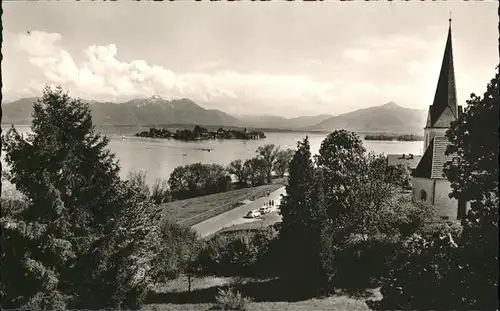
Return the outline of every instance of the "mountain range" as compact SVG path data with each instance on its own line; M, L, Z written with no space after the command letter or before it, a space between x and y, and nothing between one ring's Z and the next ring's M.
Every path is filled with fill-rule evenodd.
M234 116L215 109L205 109L188 98L169 100L155 95L144 99L135 99L122 103L87 101L91 106L94 124L99 125L166 126L176 124L210 126L237 127L246 127L258 129L292 130L299 131L319 131L324 132L336 129L345 129L358 132L416 133L420 134L426 119L426 111L402 107L392 102L335 116L324 114L313 116L304 116L293 118L286 118L278 116L252 116L248 115ZM36 98L24 98L2 105L3 115L1 124L28 124L31 120L32 106Z

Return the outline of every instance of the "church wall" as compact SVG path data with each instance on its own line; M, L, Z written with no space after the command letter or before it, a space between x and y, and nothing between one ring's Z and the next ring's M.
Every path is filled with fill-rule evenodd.
M444 179L437 179L435 187L435 205L438 210L438 215L443 217L447 217L451 220L456 220L458 211L458 200L453 198L449 198L449 193L451 193L452 189L449 181Z
M414 177L413 176L411 181L412 185L412 198L414 202L422 201L421 198L422 190L424 190L426 194L426 198L425 202L429 204L432 204L433 200L433 181L430 179Z
M458 201L453 198L449 198L448 194L451 193L452 189L448 180L442 179L431 179L412 177L412 198L413 202L423 201L421 199L422 190L424 190L426 194L426 203L434 205L437 211L438 216L443 217L448 217L449 220L456 220L458 211ZM466 202L467 210L470 208L470 203Z

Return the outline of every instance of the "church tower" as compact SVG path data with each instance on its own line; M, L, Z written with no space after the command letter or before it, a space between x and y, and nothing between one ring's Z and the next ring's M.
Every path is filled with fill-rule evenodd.
M457 106L455 80L453 58L452 42L451 23L451 19L449 19L449 26L447 39L439 77L433 103L429 108L427 120L424 130L424 150L426 150L434 137L439 136L443 137L449 127L451 122L457 119L459 114L461 111L461 107Z
M461 107L457 105L455 80L453 58L451 28L451 19L450 19L447 39L442 63L434 99L432 104L429 108L428 115L424 131L424 152L416 168L412 173L412 198L414 202L421 201L428 203L436 208L439 215L444 219L456 220L464 217L467 209L467 202L449 197L449 193L452 191L450 183L445 176L443 171L445 163L452 160L452 155L447 155L446 152L447 147L450 143L445 135L450 123L456 120L462 112Z

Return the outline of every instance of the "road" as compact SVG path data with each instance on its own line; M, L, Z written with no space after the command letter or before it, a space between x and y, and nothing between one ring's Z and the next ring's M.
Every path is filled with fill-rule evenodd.
M254 201L238 207L192 226L192 228L199 233L201 237L207 237L227 227L257 221L254 219L247 219L243 217L250 211L258 209L264 205L266 201L274 200L275 206L280 204L281 194L285 194L285 187L283 186L269 195L258 199ZM272 212L276 214L276 211Z

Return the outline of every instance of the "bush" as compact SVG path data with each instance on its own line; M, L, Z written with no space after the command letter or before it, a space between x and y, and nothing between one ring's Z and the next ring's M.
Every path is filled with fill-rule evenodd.
M273 263L277 255L271 255L273 252L272 246L277 237L277 231L272 228L267 228L262 230L233 232L229 233L218 234L205 242L198 256L197 260L198 274L203 275L232 276L256 276L272 272Z
M460 277L454 273L460 271L454 268L457 253L452 240L447 236L443 236L433 239L427 239L415 234L404 245L393 264L390 275L385 281L381 288L383 299L378 302L370 302L372 308L377 310L396 309L402 309L427 310L431 309L440 310L449 309L456 310L465 307L461 305L460 292Z
M198 234L192 229L188 227L166 221L163 221L161 227L162 236L161 237L161 243L162 245L158 263L159 267L158 281L164 281L177 278L181 273L191 273L195 266L194 264L198 254L201 243L199 240Z
M166 180L156 179L154 183L151 188L151 198L156 204L160 204L164 203L172 201L171 200L171 195L168 187L168 183Z
M170 176L168 183L171 193L172 198L176 200L180 200L217 193L224 192L231 189L231 180L226 171L221 165L215 164L209 164L196 163L188 165L176 167Z
M335 255L335 259L333 283L338 287L350 290L356 290L373 287L379 285L383 278L388 276L389 270L398 248L398 243L390 240L374 239L364 240L353 241L346 247L342 249Z
M150 189L147 183L147 172L143 171L138 171L136 172L130 172L127 179L130 185L137 189L147 197L151 199L155 204L161 204L165 202L170 202L171 198L167 180L156 179Z
M215 308L222 310L235 310L243 311L247 310L247 304L253 301L247 297L243 297L240 292L230 287L227 290L219 289L217 296L215 297L216 303Z

